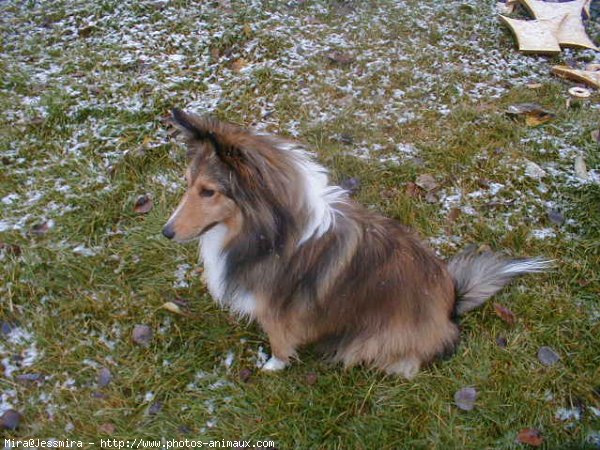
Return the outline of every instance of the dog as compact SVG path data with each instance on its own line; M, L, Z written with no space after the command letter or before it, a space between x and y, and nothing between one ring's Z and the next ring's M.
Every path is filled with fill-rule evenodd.
M343 189L329 184L327 170L317 162L302 145L267 134L253 132L209 117L198 116L175 108L171 122L182 132L188 149L187 190L162 231L165 237L181 243L199 240L199 249L204 268L203 276L212 297L235 314L258 322L268 336L272 355L261 369L275 372L289 365L300 346L316 342L330 359L347 367L360 364L410 379L424 366L438 358L453 353L459 341L458 317L480 306L516 276L548 270L552 262L542 259L508 259L490 251L480 252L470 247L446 263L425 246L413 231L396 221L369 210L352 201Z

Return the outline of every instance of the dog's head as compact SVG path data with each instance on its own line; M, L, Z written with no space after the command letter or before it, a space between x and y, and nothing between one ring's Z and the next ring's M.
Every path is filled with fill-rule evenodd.
M172 122L183 133L188 149L188 165L185 175L188 189L163 229L163 235L178 242L186 242L197 238L217 224L225 223L232 232L241 230L242 226L248 227L268 246L274 246L289 230L292 220L287 216L289 207L290 161L283 158L270 140L233 125L220 122L210 117L201 117L175 109L173 113Z
M214 120L209 118L195 116L176 109L173 111L172 122L183 134L188 148L188 166L185 172L185 178L187 189L179 204L163 228L163 235L178 242L186 242L197 238L217 224L228 221L234 222L239 214L239 209L231 197L230 188L227 178L227 171L218 155L225 143L222 138L222 125Z

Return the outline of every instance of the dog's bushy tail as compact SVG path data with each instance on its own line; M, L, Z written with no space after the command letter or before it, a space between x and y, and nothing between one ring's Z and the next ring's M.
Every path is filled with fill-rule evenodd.
M553 261L538 258L528 259L508 259L490 251L479 252L476 246L470 246L450 260L448 264L448 270L454 280L457 299L456 314L461 315L480 306L515 277L529 273L537 273L549 270L553 265Z

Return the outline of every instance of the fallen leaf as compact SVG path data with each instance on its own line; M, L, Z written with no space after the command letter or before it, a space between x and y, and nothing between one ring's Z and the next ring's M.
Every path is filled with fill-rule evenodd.
M488 189L490 186L490 180L484 178L480 178L476 180L477 184L480 188Z
M416 185L428 192L432 191L438 187L438 184L433 176L429 174L423 174L419 176L418 176L415 182Z
M306 376L306 383L310 386L315 385L318 380L318 378L317 374L313 372L309 372Z
M153 337L153 331L148 325L138 324L134 326L132 334L132 338L135 343L143 347L149 347L151 341Z
M8 335L12 333L13 329L17 328L18 325L14 323L3 321L0 324L0 332L4 335Z
M94 31L95 27L93 26L87 26L78 30L78 35L79 37L83 37L85 38L90 36Z
M0 242L0 251L3 251L10 255L19 256L21 253L21 248L19 245L13 244L3 243L5 242Z
M507 323L511 325L515 324L516 320L516 317L513 312L509 309L498 303L493 303L494 310L497 315L503 320Z
M595 130L590 133L592 139L595 143L600 144L600 129L596 129L598 130Z
M109 369L105 367L102 367L98 373L98 378L97 383L99 387L105 387L110 383L112 379L112 375Z
M231 69L235 72L239 72L243 69L248 65L248 63L245 59L241 58L236 60L231 63Z
M579 286L584 287L585 287L589 286L592 282L591 280L587 279L578 279L577 282Z
M515 117L520 116L524 116L526 125L533 127L546 123L555 118L554 114L544 109L541 105L534 103L524 103L512 105L506 110L507 115Z
M471 387L467 387L461 389L455 393L454 398L455 403L458 408L465 411L469 411L474 409L475 403L477 396L477 390Z
M0 429L7 430L15 430L19 428L22 419L22 415L17 411L13 409L9 409L4 412L0 418Z
M153 207L153 203L152 199L149 195L145 194L138 197L134 205L134 212L141 214L145 214L149 212Z
M498 346L502 348L506 348L508 343L507 344L507 339L504 337L500 336L496 338L496 343Z
M54 222L51 220L46 222L35 224L30 230L30 234L34 235L39 237L44 235L54 226Z
M455 222L461 214L461 209L459 208L453 207L455 208L451 208L447 217L447 221L451 223Z
M341 133L339 136L339 142L344 143L342 144L350 145L354 143L354 139L352 135L348 133Z
M437 203L439 200L435 192L427 192L426 196L425 197L426 202L432 204Z
M180 315L185 315L185 314L182 310L179 305L173 302L165 302L160 308L174 313Z
M27 122L28 125L37 126L42 125L45 121L45 119L41 117L37 116L35 117L34 117Z
M116 430L116 428L114 424L110 423L104 423L99 426L99 431L105 434L113 434Z
M326 56L331 62L342 65L346 65L350 64L355 61L355 57L349 53L346 53L338 51L334 51L327 54Z
M248 368L244 368L240 370L239 375L240 381L244 382L244 383L248 382L250 378L252 375L252 370Z
M178 431L180 434L187 435L191 434L193 431L191 428L185 425L182 425L178 427Z
M525 85L530 89L538 89L543 87L543 84L541 83L529 83Z
M158 11L162 11L167 5L167 2L165 1L156 1L158 2L151 3L150 6L156 10Z
M215 47L212 47L210 50L210 54L213 61L214 61L218 60L220 56L220 52L219 48Z
M535 163L531 161L526 161L525 175L533 179L539 180L546 176L547 175L546 171L541 168L540 166Z
M420 189L416 184L412 182L408 182L406 185L405 190L405 194L413 198L418 197L420 193Z
M345 190L348 191L350 195L354 195L359 191L360 187L361 184L359 179L354 177L349 178L345 179L340 183L340 187Z
M559 211L555 209L552 209L548 211L548 219L553 223L560 226L561 225L565 222L565 219L563 215Z
M520 443L526 444L537 447L541 446L544 440L539 430L531 428L527 428L520 431L517 436L517 441Z
M155 415L159 413L162 409L162 403L160 402L155 402L151 404L147 411L148 415Z
M538 359L543 365L547 366L551 366L560 360L560 356L550 347L546 346L542 346L539 350L537 355Z
M42 379L42 375L38 373L28 373L24 374L20 374L16 376L16 380L20 382L26 383L39 381Z
M575 159L574 166L575 174L581 179L587 180L588 178L588 174L584 158L580 155L578 155Z

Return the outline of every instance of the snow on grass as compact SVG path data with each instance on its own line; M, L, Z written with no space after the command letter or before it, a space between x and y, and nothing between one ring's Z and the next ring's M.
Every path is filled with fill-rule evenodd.
M2 334L0 334L0 360L2 375L5 379L12 380L18 374L40 361L44 353L38 349L36 338L32 332L23 327L3 324ZM8 409L16 407L19 403L19 393L14 389L4 389L0 395L0 415Z
M3 376L13 378L42 359L33 334L49 334L43 318L65 317L82 322L81 335L64 337L86 356L75 361L54 350L71 367L70 372L48 367L57 384L24 399L22 386L2 391L0 410L27 405L52 417L59 415L72 390L81 388L78 367L84 376L101 362L115 357L121 366L148 363L151 367L136 393L161 392L159 371L189 373L186 394L198 396L207 416L198 421L204 429L224 427L219 415L235 387L231 367L248 363L261 367L269 358L263 345L248 355L232 350L228 342L213 355L190 357L187 340L190 335L202 340L202 352L216 345L210 320L196 328L178 317L156 319L158 363L128 346L125 323L134 317L154 318L155 309L174 288L203 308L205 299L190 289L191 254L146 236L159 233L162 208L173 206L182 188L183 148L171 143L161 120L173 106L217 115L239 123L317 143L328 163L341 154L388 175L412 167L418 173L431 172L441 182L433 204L415 199L414 218L426 211L432 225L427 234L433 247L461 248L476 225L499 236L522 229L534 252L546 239L558 244L585 230L568 217L572 210L564 194L566 189L593 189L600 179L596 156L586 152L587 129L559 117L546 127L519 129L514 139L500 126L501 140L514 144L501 158L484 148L442 165L439 161L448 156L445 139L461 133L456 116L461 111L492 105L492 110L467 119L485 130L496 126L505 100L532 80L554 89L558 83L548 72L548 58L518 54L494 12L494 2L459 1L435 2L286 2L268 8L261 2L241 2L230 12L226 2L102 3L73 0L66 2L0 2L2 34L0 95L3 114L0 123L11 137L0 142L0 164L7 165L0 192L0 241L21 243L24 252L19 258L0 250L10 281L0 286L1 301L16 301L17 311L36 316L38 330L25 324L21 338L0 339ZM156 209L146 216L132 217L129 200L138 193L152 191ZM563 54L570 62L600 62L598 52L568 50ZM456 207L465 219L456 230L443 230L444 219ZM548 208L563 211L567 221L560 228L546 222ZM583 155L589 167L586 181L574 173L574 159ZM55 224L45 236L32 238L31 227L43 223ZM348 64L329 58L334 51L348 56ZM122 410L135 411L126 398ZM56 422L62 431L72 422ZM423 165L409 166L416 157ZM412 181L408 176L393 183Z

